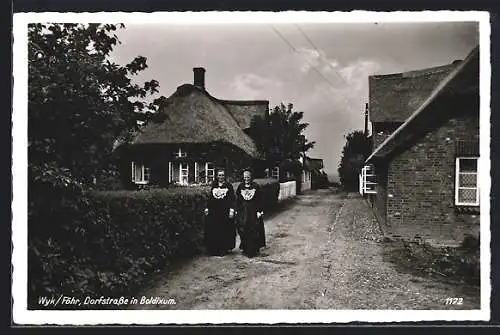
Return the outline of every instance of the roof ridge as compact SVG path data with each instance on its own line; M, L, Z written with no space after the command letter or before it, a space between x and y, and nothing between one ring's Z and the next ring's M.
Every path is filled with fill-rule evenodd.
M235 117L229 110L226 105L220 102L224 101L213 96L205 89L203 89L195 85L187 83L177 86L177 90L172 94L172 96L181 90L192 89L196 89L201 93L208 97L211 100L216 103L220 104L224 109L236 123L239 127L239 124Z
M426 68L407 71L395 73L375 75L370 75L371 78L376 79L381 79L410 78L424 76L426 75L439 73L452 70L458 66L462 62L457 62L459 63L454 63L443 65Z
M235 104L248 105L269 104L269 100L227 100L219 99L215 98L218 100L223 103Z

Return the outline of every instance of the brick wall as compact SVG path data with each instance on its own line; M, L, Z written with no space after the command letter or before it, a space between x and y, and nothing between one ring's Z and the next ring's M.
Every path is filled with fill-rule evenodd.
M373 133L372 138L373 138L372 143L372 151L373 151L403 123L399 122L377 122L372 124Z
M377 164L375 167L375 171L377 179L376 194L370 194L369 199L374 209L376 215L379 222L385 226L387 225L387 214L386 210L387 206L387 174L388 172L386 164ZM388 227L384 227L386 231Z
M389 138L390 133L386 132L384 133L374 133L373 136L373 144L372 151L374 151L388 136Z
M465 214L460 214L455 207L455 141L479 139L479 129L478 116L472 115L460 115L442 122L440 127L428 133L419 139L407 149L396 156L390 161L388 169L387 194L387 222L391 232L406 238L413 238L418 235L425 239L461 241L465 233L479 233L479 215Z

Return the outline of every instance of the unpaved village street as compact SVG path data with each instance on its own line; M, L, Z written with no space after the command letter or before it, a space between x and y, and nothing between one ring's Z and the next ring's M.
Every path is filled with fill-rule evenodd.
M225 257L211 257L202 255L163 275L150 287L141 292L139 296L158 297L176 300L176 305L135 305L137 309L278 309L479 309L479 296L468 293L462 287L397 271L394 265L383 257L384 241L367 205L358 194L348 194L330 189L313 191L295 198L281 211L265 218L267 247L263 249L260 256L252 259L247 258L237 249ZM463 305L446 305L444 300L449 297L463 297Z

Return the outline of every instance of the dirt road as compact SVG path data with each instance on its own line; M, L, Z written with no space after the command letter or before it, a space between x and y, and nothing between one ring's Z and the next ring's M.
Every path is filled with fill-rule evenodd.
M319 190L297 197L287 208L271 217L267 217L265 222L266 228L267 246L259 257L248 259L236 248L232 254L222 257L201 256L161 277L153 286L143 291L139 296L158 297L166 299L175 299L176 305L164 305L136 306L137 309L352 309L479 309L479 296L463 291L460 287L396 271L394 265L384 260L381 234L366 205L359 196L353 194L337 193L332 190ZM445 305L445 298L463 297L463 305Z

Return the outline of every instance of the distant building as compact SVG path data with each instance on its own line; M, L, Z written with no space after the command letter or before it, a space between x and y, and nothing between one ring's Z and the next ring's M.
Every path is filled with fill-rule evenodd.
M302 192L311 189L316 189L324 186L325 182L326 175L323 171L324 166L323 159L316 158L312 158L305 155L300 159L302 166L302 170L300 178L296 178L299 182L298 186L298 192Z
M209 183L214 179L216 167L224 167L229 180L238 182L241 178L241 169L251 167L258 173L263 173L263 159L260 155L254 142L247 134L252 118L256 116L267 118L269 111L269 102L265 100L233 101L217 99L210 95L205 88L205 68L194 68L194 83L182 85L165 101L158 113L147 122L128 147L124 159L123 174L125 183L130 186L139 185L151 185L166 186L172 184L187 185L192 184Z
M449 65L417 71L396 74L371 76L369 80L369 110L372 127L373 151L366 161L360 177L360 193L366 196L373 207L377 217L388 234L406 239L421 239L447 244L460 242L466 234L479 234L479 131L479 47L477 47L462 61L457 61Z

